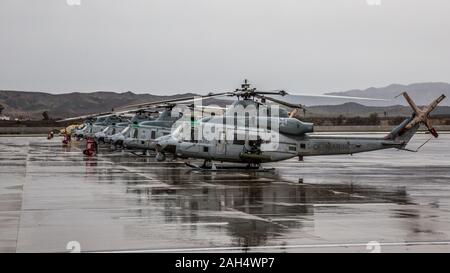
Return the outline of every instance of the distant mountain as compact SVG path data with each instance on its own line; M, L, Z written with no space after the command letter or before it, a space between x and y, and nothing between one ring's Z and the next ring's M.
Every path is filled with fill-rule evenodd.
M42 112L47 111L50 117L54 119L100 112L109 111L113 108L142 102L155 101L181 97L194 96L190 93L169 96L163 96L148 94L137 94L130 92L119 93L102 91L87 93L52 94L40 92L18 91L0 91L0 105L4 107L2 114L9 116L37 119L42 119ZM409 115L411 111L409 107L402 107L406 104L403 98L379 102L360 100L325 98L320 98L305 96L288 95L279 99L295 103L299 103L308 106L308 113L318 116L333 116L341 114L347 116L366 116L375 112L382 116L386 113L390 116L402 115L401 116ZM353 90L342 92L327 93L332 95L390 99L404 91L408 92L418 105L428 104L432 100L442 94L446 94L448 98L442 102L440 106L450 106L450 83L435 83L431 82L406 85L393 84L382 88L370 88L363 90ZM450 114L450 107L440 107L433 113L438 114ZM215 103L221 105L228 105L222 100L215 100L207 103Z
M385 113L389 117L404 116L408 116L412 114L412 109L408 106L397 105L391 106L367 106L356 103L351 102L347 103L338 105L331 105L313 106L307 107L307 116L322 117L329 117L342 115L346 117L353 117L357 116L364 117L368 117L372 113L377 113L380 117L384 117ZM443 115L450 116L450 106L439 106L433 111L432 116Z
M327 95L350 96L368 98L386 99L386 101L378 101L356 100L348 99L326 98L320 98L314 97L293 95L287 96L290 102L303 104L308 106L321 105L333 105L342 104L348 102L353 102L364 105L373 106L407 105L403 97L401 97L394 99L394 97L406 90L418 105L425 105L442 94L446 94L447 98L441 102L440 106L450 106L450 84L441 82L429 82L427 83L417 83L408 85L394 84L385 87L377 88L373 87L363 90L356 89L347 91L339 92L326 93Z
M426 83L417 83L408 85L392 84L386 87L378 88L374 88L374 87L363 90L353 90L342 92L326 93L332 95L352 96L372 98L391 99L405 91L409 94L418 105L425 105L430 103L434 99L444 93L447 97L440 105L450 106L450 84L442 82L430 82ZM406 105L405 101L402 97L395 100L396 103ZM377 104L379 103L367 103L361 100L361 104L370 105ZM383 102L382 105L389 105L393 102Z
M162 96L147 94L135 94L131 92L118 93L112 92L107 92L77 93L58 94L58 95L40 92L14 91L0 91L0 103L4 108L3 114L14 117L21 116L25 118L42 119L42 113L47 110L51 118L60 118L87 114L99 112L109 111L113 108L142 102L155 101L195 95L189 93L170 96Z

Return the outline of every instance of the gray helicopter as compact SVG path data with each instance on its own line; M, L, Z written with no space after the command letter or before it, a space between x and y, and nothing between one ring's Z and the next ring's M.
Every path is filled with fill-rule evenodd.
M85 119L84 125L79 129L74 132L78 138L92 138L97 142L112 144L115 147L121 147L128 150L139 150L146 154L148 150L155 150L155 145L154 140L162 136L169 135L174 124L182 115L182 111L176 112L174 108L179 109L179 105L185 108L192 108L192 105L186 105L182 103L194 102L199 99L208 99L218 95L207 95L205 96L193 96L167 100L130 105L119 108L110 112L97 113L83 116L68 118L60 121ZM134 114L131 120L125 120L125 115Z
M130 120L125 120L127 121L116 122L118 123L113 123L104 128L103 130L94 134L94 139L100 143L109 144L110 144L111 139L112 135L114 135L118 132L120 132L125 128L129 126Z
M135 113L126 127L125 127L121 130L105 138L114 148L118 148L119 147L123 148L123 146L125 139L129 138L130 136L131 131L134 125L144 121L151 121L156 119L158 114L160 114L156 111L148 111L142 110Z
M132 123L127 135L123 141L123 146L125 149L142 150L144 156L150 150L155 150L157 144L155 140L163 136L170 135L174 126L177 122L177 121L183 117L183 113L188 109L193 109L193 105L182 104L197 99L196 97L189 100L185 99L176 104L172 102L168 103L164 102L147 106L146 109L162 109L162 111L156 119ZM202 111L211 114L211 111L202 108ZM217 109L213 112L220 112L221 109Z
M427 106L419 108L406 92L402 94L413 110L413 114L390 132L383 137L368 137L336 135L313 135L314 127L312 123L302 122L299 117L299 112L304 106L283 101L269 96L270 95L286 96L286 91L258 91L245 81L241 88L221 95L237 97L238 100L229 107L223 116L204 117L194 124L187 121L173 130L170 135L160 137L156 141L157 160L165 160L165 153L171 153L178 157L186 159L192 158L205 160L202 166L197 166L187 162L186 164L194 168L214 170L226 167L217 165L213 162L232 162L245 164L244 168L261 169L261 163L275 162L297 157L301 160L306 156L349 154L392 148L411 151L405 148L409 141L419 128L420 124L424 124L435 138L439 136L429 120L429 115L446 96L442 95ZM277 105L294 109L290 113Z
M105 134L104 130L112 129L120 123L123 127L123 123L129 121L124 117L115 115L110 112L100 113L70 118L59 120L59 122L65 121L78 120L84 120L84 123L76 129L74 131L72 134L78 139L89 138L103 138Z
M145 155L150 148L151 142L160 137L166 135L170 134L172 125L181 117L181 113L178 115L173 115L171 106L168 106L168 108L163 110L156 119L152 120L146 120L138 122L134 122L130 124L129 132L123 141L123 147L126 149L138 150L142 150Z

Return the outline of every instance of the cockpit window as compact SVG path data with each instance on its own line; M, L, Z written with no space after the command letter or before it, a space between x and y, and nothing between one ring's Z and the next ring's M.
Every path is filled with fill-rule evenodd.
M205 117L201 119L200 118L200 122L207 122L211 120L212 119L211 115L210 117Z
M151 126L155 125L155 121L144 121L140 123L138 123L142 126L147 126L145 125L150 126Z

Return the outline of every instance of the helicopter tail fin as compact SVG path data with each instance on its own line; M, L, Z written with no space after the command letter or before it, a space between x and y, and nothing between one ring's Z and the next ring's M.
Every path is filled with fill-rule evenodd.
M413 136L417 131L419 128L419 124L417 124L413 127L409 129L406 128L409 123L413 120L415 115L413 114L412 116L406 119L392 130L392 131L387 134L384 139L389 140L401 141L405 143L406 144Z

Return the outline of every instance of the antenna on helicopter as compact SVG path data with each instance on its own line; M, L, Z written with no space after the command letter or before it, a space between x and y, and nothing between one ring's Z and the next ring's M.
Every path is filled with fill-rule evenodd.
M249 84L247 79L244 79L244 83L242 84L241 85L242 90L248 90L250 88L250 84Z

